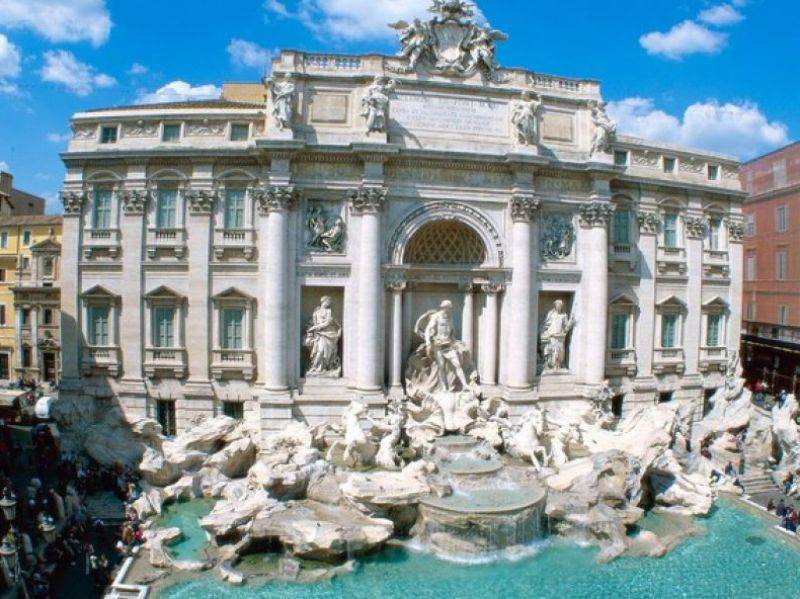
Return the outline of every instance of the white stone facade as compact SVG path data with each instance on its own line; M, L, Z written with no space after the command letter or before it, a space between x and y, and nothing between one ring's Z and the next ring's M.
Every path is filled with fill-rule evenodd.
M614 135L596 115L603 112L599 84L465 62L462 71L438 69L424 52L412 69L410 57L314 55L285 50L275 62L266 105L236 101L233 87L217 102L123 108L75 114L66 165L62 282L63 394L119 402L130 416L173 416L180 431L199 415L212 415L242 403L243 416L275 430L294 417L312 422L337 417L351 400L359 397L377 412L403 390L406 360L419 342L413 331L418 316L450 299L461 338L473 351L485 396L504 395L517 412L534 402L557 407L592 396L607 378L625 406L671 397L697 399L699 410L705 393L724 384L725 364L740 342L742 257L741 192L734 159ZM329 296L335 320L341 324L340 369L334 376L306 377L305 331L322 296ZM575 319L563 370L542 373L538 358L541 322L558 298ZM110 225L94 227L96 189L112 189ZM519 127L519 102L532 102Z

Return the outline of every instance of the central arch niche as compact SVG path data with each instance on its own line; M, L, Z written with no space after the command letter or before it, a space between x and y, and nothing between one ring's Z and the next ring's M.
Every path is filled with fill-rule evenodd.
M487 253L485 245L480 236L469 226L457 221L437 221L426 225L416 232L407 245L403 258L403 263L407 265L422 265L479 267L487 261Z

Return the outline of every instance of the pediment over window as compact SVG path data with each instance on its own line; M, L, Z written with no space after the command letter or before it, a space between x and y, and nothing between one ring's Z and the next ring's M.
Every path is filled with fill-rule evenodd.
M161 286L145 294L144 298L148 301L160 300L176 302L181 302L185 300L184 296L165 286Z
M620 293L611 299L609 303L611 306L620 307L638 307L638 302L635 297L626 293Z
M30 249L32 253L41 252L54 252L61 253L61 245L51 238L47 238L31 246Z
M118 295L113 293L100 285L97 285L82 293L81 296L84 299L102 299L111 301L112 300L116 300L120 297Z
M671 295L660 301L655 305L660 308L672 308L676 309L685 310L687 306L686 302L677 296L675 295Z
M728 310L729 306L728 302L719 296L716 296L703 303L703 308L707 310L715 309L720 310Z
M254 301L253 297L245 293L234 287L231 287L220 293L213 296L212 299L214 302L233 301L245 303L250 303Z

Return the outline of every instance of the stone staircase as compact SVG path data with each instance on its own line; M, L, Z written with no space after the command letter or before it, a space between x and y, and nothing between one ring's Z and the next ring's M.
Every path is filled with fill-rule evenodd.
M780 488L773 480L769 472L765 470L757 469L751 469L741 476L740 480L745 489L746 494L751 496L762 495L769 495L780 496L781 492Z

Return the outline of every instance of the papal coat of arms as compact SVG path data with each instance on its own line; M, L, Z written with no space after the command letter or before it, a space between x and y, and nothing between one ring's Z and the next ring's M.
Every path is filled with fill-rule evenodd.
M473 4L459 0L434 0L434 5L428 10L435 16L425 23L416 18L412 24L402 20L389 26L399 31L401 50L399 56L408 60L408 66L389 68L397 72L406 73L413 72L419 64L424 64L434 73L468 77L479 71L485 79L498 81L495 42L507 40L507 36L502 32L494 30L488 25L481 27L474 22L475 8Z

